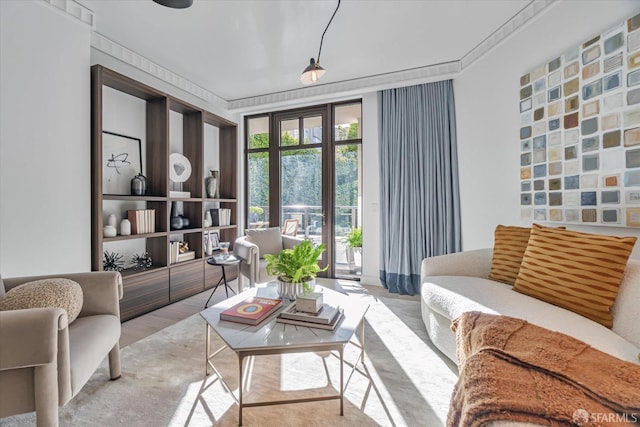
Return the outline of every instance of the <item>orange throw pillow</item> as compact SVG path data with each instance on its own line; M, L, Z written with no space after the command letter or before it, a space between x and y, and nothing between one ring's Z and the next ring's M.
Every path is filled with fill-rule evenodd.
M491 268L488 278L497 281L512 285L515 283L528 242L530 234L531 228L527 227L508 226L498 225L495 230L494 237L494 244Z
M613 323L611 308L619 291L619 287L627 262L637 238L633 237L619 237L579 232L540 226L534 223L515 284L514 290L575 312L610 328Z

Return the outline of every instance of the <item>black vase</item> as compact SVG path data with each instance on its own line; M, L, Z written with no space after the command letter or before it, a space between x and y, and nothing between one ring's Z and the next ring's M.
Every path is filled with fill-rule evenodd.
M181 216L177 215L177 202L172 202L170 217L170 228L174 230L178 229L182 229L184 225L183 223L183 219Z
M131 181L131 195L141 196L146 194L146 177L140 173L134 177Z

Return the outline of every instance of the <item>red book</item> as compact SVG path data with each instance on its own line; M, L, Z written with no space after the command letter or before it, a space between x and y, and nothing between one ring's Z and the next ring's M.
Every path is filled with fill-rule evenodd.
M280 299L275 299L259 297L251 297L220 313L220 319L230 321L252 325L257 325L276 311L281 306L282 302Z

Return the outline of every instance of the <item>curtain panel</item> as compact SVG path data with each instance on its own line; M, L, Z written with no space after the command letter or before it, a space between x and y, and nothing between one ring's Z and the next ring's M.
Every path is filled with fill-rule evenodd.
M394 293L413 295L420 292L420 273L422 260L427 257L461 251L460 214L455 113L453 86L452 80L448 80L408 87L386 90L378 92L379 133L381 237L381 264L380 279L384 287Z

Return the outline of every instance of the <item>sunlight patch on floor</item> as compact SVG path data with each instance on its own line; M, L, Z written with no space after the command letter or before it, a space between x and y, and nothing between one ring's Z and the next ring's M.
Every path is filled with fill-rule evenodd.
M381 301L375 303L376 316L367 317L368 324L386 347L391 356L405 374L415 385L415 390L419 392L422 398L433 410L443 424L445 423L450 401L450 396L458 377L447 367L441 356L436 353L397 316ZM390 396L391 401L395 399L402 399L402 396ZM377 384L381 384L382 380L374 379Z
M218 381L214 374L200 381L189 384L186 392L178 404L171 420L168 425L172 427L196 426L212 425L223 416L226 412L237 408L235 401L223 387L219 380Z

